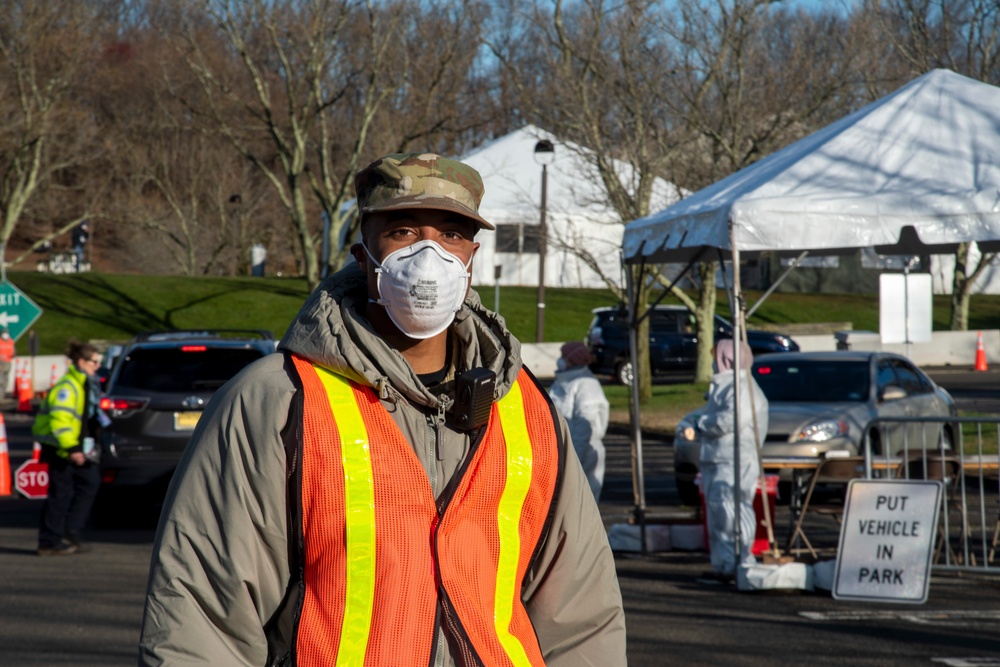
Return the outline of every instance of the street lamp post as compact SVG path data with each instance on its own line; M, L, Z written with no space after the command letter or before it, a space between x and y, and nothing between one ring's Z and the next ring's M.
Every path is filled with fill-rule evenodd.
M547 207L547 166L553 162L555 156L553 143L548 140L539 140L536 144L534 150L534 160L542 166L540 219L538 234L539 272L537 298L536 342L541 343L544 339L545 289L545 272L547 237L546 211Z

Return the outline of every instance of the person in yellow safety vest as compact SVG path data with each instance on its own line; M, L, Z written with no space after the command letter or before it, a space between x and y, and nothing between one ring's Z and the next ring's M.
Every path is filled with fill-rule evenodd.
M386 155L359 172L355 180L363 240L351 248L355 262L325 280L309 298L273 354L247 367L215 395L202 417L171 481L156 537L140 639L140 665L187 664L268 665L503 665L565 667L626 665L624 616L613 556L595 499L573 448L566 423L522 363L519 342L469 287L477 232L495 228L478 213L484 189L480 175L468 165L435 154Z
M15 342L10 335L7 327L0 327L0 398L5 397L13 360L16 355Z
M96 346L71 340L66 353L71 363L67 371L51 388L41 406L32 429L35 439L42 444L42 460L48 464L49 480L48 493L42 508L37 553L41 556L68 555L88 551L89 547L82 542L81 536L100 484L99 471L92 454L94 443L88 424L88 417L93 415L97 407L90 385L100 364L101 356Z

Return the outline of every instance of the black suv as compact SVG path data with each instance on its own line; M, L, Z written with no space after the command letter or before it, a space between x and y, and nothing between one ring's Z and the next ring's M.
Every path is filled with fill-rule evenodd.
M117 503L107 502L119 491L146 491L154 502L161 502L167 484L205 406L218 389L247 365L275 351L276 343L272 332L260 330L198 330L148 332L139 334L125 345L107 383L101 406L112 422L102 434L102 488L95 511L95 519L108 512L118 513Z
M695 317L685 306L655 306L650 318L650 355L651 369L654 376L675 371L692 371L696 365L697 343ZM592 372L611 375L616 382L626 384L631 382L632 373L628 344L628 312L622 307L602 307L593 310L594 316L587 335L587 342L597 361L591 365ZM800 347L789 336L767 331L747 330L747 340L755 355L764 353L798 351ZM719 315L715 315L715 339L732 338L732 325Z

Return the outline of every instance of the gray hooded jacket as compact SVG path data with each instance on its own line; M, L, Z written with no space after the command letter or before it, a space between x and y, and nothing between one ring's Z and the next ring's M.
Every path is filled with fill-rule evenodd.
M248 367L216 394L203 415L172 481L155 541L140 641L140 665L277 665L291 647L297 593L290 570L286 445L300 424L292 408L296 393L295 372L285 354L273 354ZM615 566L599 513L572 447L566 447L567 461L551 525L522 587L523 598L549 667L615 666L625 664L625 624ZM471 448L468 433L451 428L445 417L453 399L427 390L398 351L386 345L363 316L366 300L365 277L354 264L329 278L309 297L279 346L374 389L423 464L436 496L442 492ZM499 316L484 309L472 290L452 327L452 372L440 389L446 392L455 369L486 367L497 373L496 399L506 394L521 368L520 347ZM442 628L432 665L448 666L461 664ZM564 422L559 421L565 443L570 441Z

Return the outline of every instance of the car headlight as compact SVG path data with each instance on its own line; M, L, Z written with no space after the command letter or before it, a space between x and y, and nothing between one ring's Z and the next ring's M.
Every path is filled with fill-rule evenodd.
M823 442L833 438L843 436L848 433L848 428L845 422L837 420L823 420L809 425L800 431L793 437L793 441L806 442Z
M675 431L675 440L693 441L697 440L697 431L694 424L692 422L685 420L681 420L678 424Z

